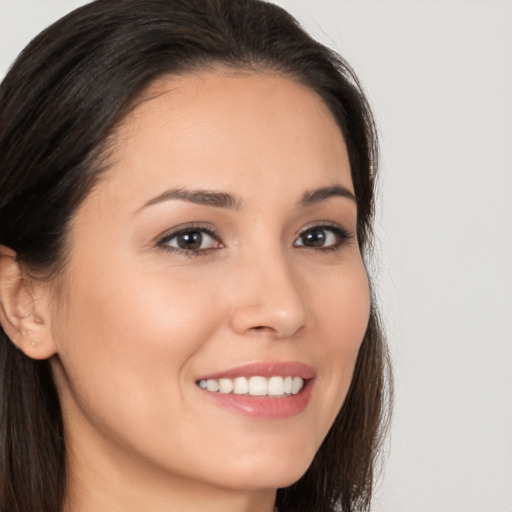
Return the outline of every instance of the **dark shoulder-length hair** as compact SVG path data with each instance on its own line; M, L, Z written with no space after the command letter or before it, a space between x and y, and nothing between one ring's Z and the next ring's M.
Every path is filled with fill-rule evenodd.
M286 11L272 4L257 0L97 0L70 13L37 36L18 57L0 87L0 243L15 250L20 263L40 276L51 277L65 264L67 229L75 211L107 166L105 157L107 141L136 100L156 79L168 74L184 74L218 65L241 70L268 70L293 79L311 88L322 98L336 120L347 145L357 205L357 238L367 264L371 246L377 161L377 136L370 108L353 71L339 55L312 39ZM369 324L358 355L350 390L342 408L307 473L292 486L278 490L277 505L281 512L317 512L369 510L377 458L388 416L391 387L387 349L378 318L375 297L372 297ZM61 410L48 361L33 361L16 348L0 328L0 511L5 512L52 512L61 511L66 481L66 446Z

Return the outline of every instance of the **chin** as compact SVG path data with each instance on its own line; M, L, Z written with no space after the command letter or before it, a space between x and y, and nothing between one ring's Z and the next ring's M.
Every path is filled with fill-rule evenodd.
M226 480L230 482L230 486L237 489L263 489L288 487L301 478L310 466L314 455L308 456L301 452L288 456L278 453L272 453L263 459L261 456L258 461L249 456L240 458L229 473L224 475Z
M288 487L300 479L305 473L309 466L305 466L298 471L296 468L289 468L284 471L278 471L268 470L263 472L253 471L246 474L237 474L234 478L230 478L230 488L240 490L250 490L273 489Z

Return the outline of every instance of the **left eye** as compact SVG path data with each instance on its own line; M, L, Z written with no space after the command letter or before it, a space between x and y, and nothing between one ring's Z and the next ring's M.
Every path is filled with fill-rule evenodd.
M213 234L207 230L195 228L181 231L168 236L161 241L160 245L184 251L188 251L192 252L205 250L219 247L220 244Z
M306 230L301 233L293 244L297 247L322 248L336 248L348 239L348 234L342 229L338 227L317 226Z

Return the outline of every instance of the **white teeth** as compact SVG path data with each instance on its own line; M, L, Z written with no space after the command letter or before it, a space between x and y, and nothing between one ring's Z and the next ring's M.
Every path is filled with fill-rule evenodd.
M247 394L249 391L249 386L247 378L243 377L239 377L239 378L234 379L234 393L237 394Z
M298 377L294 377L293 379L291 393L294 395L298 393L302 388L304 383L302 378Z
M267 395L268 386L266 378L258 376L254 376L249 378L249 394L253 396L263 396Z
M268 395L273 396L279 396L284 394L284 379L281 377L271 377L268 382Z
M289 376L284 379L284 393L287 394L291 394L293 378L290 376Z
M234 387L233 382L231 379L220 379L219 382L219 389L220 393L227 394L232 392Z
M274 376L267 378L260 376L253 376L249 378L243 377L238 377L234 379L223 378L217 379L200 380L198 383L199 387L214 392L219 392L223 394L228 394L232 393L241 395L246 394L253 396L268 396L277 397L297 394L301 391L304 385L304 380L297 376L288 376L284 377L278 376Z
M206 382L206 389L209 391L213 391L215 392L219 390L219 385L217 381L213 379L208 379Z

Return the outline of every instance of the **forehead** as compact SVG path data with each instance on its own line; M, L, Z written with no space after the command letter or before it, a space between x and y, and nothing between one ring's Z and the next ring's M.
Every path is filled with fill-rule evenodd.
M292 179L299 189L323 186L333 181L342 181L346 187L352 189L347 152L341 132L333 116L321 98L311 89L287 77L267 72L235 72L204 71L189 75L161 78L147 89L115 132L110 170L107 174L107 181L115 180L118 187L131 188L139 195L147 190L147 195L172 185L194 186L193 180L197 180L202 188L242 189L249 191L274 183L280 178L289 186Z

